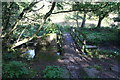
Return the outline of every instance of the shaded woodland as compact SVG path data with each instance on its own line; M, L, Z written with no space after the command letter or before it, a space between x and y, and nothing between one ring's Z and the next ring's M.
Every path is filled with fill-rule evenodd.
M120 72L119 66L120 52L120 35L119 37L120 31L120 2L59 2L36 1L32 2L2 2L2 28L1 26L2 31L1 35L2 41L2 79L11 78L33 78L58 79L63 80L70 79L74 79L78 80L83 79L91 79L95 78L99 79L108 78L113 78L118 79L120 76L118 75Z

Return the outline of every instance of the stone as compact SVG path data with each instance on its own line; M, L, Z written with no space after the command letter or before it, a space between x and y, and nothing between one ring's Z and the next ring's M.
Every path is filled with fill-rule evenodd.
M118 66L112 66L110 69L115 72L120 72L118 68Z
M69 69L74 69L78 70L79 68L79 67L72 65L66 67Z
M27 58L29 60L34 58L35 54L35 50L33 49L34 50L29 50L25 52L21 55L19 56Z
M71 57L70 56L69 60L74 63L75 63L75 60Z
M58 62L63 63L64 61L65 60L58 59Z
M93 77L97 77L97 74L101 71L99 71L94 68L84 68L84 69L88 75L88 76Z
M47 40L50 44L52 40L53 42L54 38L56 41L57 37L57 34L53 33L55 34L52 33L51 34L47 34L46 40Z
M74 58L78 63L83 60L80 59L82 58L77 57L74 57Z
M71 62L69 60L65 59L64 62L64 64L69 64Z
M57 52L57 55L60 55L60 52Z

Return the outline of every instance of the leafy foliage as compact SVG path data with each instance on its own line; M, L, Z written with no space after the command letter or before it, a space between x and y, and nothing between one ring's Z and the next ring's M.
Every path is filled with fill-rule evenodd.
M24 63L17 61L12 61L7 64L3 64L4 68L3 66L3 78L22 78L27 76L31 74L31 71L25 66L28 66Z
M96 6L88 2L83 3L75 2L76 3L72 5L73 10L80 10L78 11L85 10L94 9Z
M117 12L119 10L118 7L119 6L117 2L109 2L95 3L91 3L87 2L83 3L75 2L76 3L72 5L73 10L77 10L83 12L83 11L87 12L91 12L92 13L98 17L99 17L99 19L97 27L100 27L101 25L102 20L109 15L109 13L113 12Z
M96 6L99 6L97 7L101 9L99 10L93 11L96 15L97 16L105 17L108 16L109 13L114 11L117 10L117 3L111 2L106 2L104 3L100 3ZM102 8L100 8L101 6Z
M64 73L64 69L63 69L58 66L47 66L45 70L43 71L44 75L43 77L46 78L63 78Z
M57 33L58 31L58 25L53 23L47 23L46 28L45 26L45 31L48 33Z
M118 8L118 4L114 2L110 2L96 3L92 3L88 2L82 3L76 2L76 3L72 5L73 10L77 10L75 9L82 11L80 10L92 12L95 14L97 15L95 16L102 16L100 17L107 16L109 15L107 14L113 11L116 11Z
M17 59L18 56L17 55L19 54L15 53L3 53L2 57L3 55L3 60L12 60Z
M40 25L39 24L36 24L36 25L18 25L18 27L19 29L15 31L14 31L13 35L11 35L11 37L17 39L21 35L21 38L20 39L23 39L27 37L31 37L37 30ZM46 26L41 29L41 31L36 35L41 36L47 33L44 29ZM23 34L21 35L21 32L24 30ZM26 29L25 28L26 28ZM24 29L25 29L25 30Z
M66 16L64 17L68 20L71 19L75 20L82 19L84 18L78 14L81 12L76 12L78 13L74 12L74 14L71 16Z
M3 2L2 5L2 14L3 18L2 19L3 23L2 21L3 25L3 30L4 28L3 33L5 29L5 31L6 31L10 31L9 30L13 25L17 19L19 15L22 11L25 6L27 6L28 3L24 2L12 2L6 3L8 2Z

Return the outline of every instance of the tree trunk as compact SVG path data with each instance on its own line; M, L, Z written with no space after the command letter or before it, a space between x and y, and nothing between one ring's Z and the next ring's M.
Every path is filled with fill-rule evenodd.
M8 24L10 24L9 21L10 21L11 13L11 8L14 3L15 2L11 2L7 3L5 1L3 5L5 6L4 9L4 13L2 14L3 20L3 25L2 23L3 27L3 31L7 30L8 28Z
M83 20L81 25L82 29L85 25L86 17L86 12L84 10L84 13Z
M77 18L76 23L78 28L79 27L79 23Z
M101 27L101 23L103 19L103 17L99 16L98 25L97 23L97 28L100 28Z
M77 15L76 20L77 27L79 27L78 16L78 12L75 14Z
M7 13L7 3L3 2L5 3L2 3L3 12L2 13L2 19L3 31L6 27L6 24L9 24L7 23L6 22L7 15L6 17ZM4 7L3 8L3 6L4 6Z
M49 12L46 13L43 19L44 19L45 22L47 18L51 15L53 10L54 10L56 2L53 2L52 5L51 10L50 8Z

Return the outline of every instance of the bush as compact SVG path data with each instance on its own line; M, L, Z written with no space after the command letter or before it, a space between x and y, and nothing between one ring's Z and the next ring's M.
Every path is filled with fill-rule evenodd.
M26 66L26 64L18 61L12 61L7 64L3 64L4 68L3 66L3 78L22 78L29 75L31 72L30 71Z
M44 75L43 77L46 78L63 78L64 70L65 69L63 69L58 66L47 66L45 70L43 71Z
M19 53L14 52L10 52L8 53L3 53L2 57L3 55L3 60L7 60L7 61L11 60L15 60L19 58Z
M3 59L6 60L16 59L15 58L15 56L14 55L10 53L8 54L4 53L3 55Z

